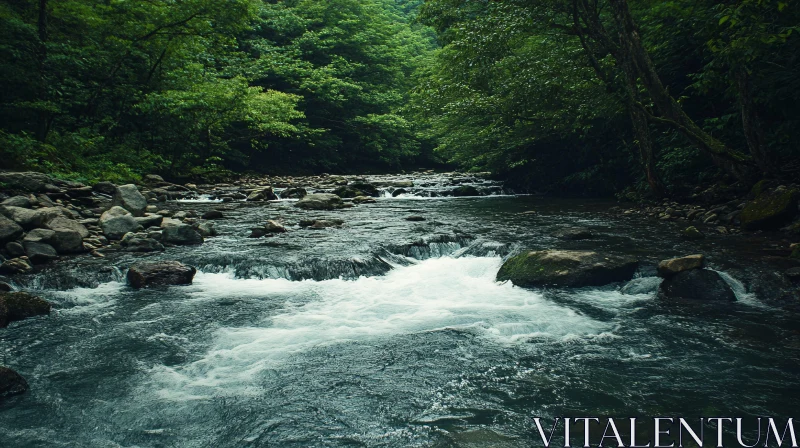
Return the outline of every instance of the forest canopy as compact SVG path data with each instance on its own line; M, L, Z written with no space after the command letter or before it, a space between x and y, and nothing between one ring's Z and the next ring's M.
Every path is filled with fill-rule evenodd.
M172 1L5 0L0 3L0 150L5 168L37 170L87 181L133 179L151 172L177 178L214 180L235 172L297 173L398 171L446 162L465 170L487 170L534 191L604 195L625 191L658 197L682 191L691 186L722 180L750 184L762 178L790 179L800 177L800 61L799 12L795 2L767 0L713 1L539 0L198 0Z

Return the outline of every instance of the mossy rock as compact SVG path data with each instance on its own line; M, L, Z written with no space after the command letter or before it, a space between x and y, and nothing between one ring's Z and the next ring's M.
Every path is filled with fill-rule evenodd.
M40 298L24 292L6 292L0 294L0 328L6 327L9 323L40 315L46 315L50 313L51 306L50 303Z
M698 230L695 226L691 226L681 231L681 235L684 239L691 240L697 240L704 239L705 235Z
M627 281L632 278L638 267L638 261L630 257L623 256L603 255L596 252L584 251L570 251L549 250L525 252L513 257L506 261L497 274L497 281L509 281L518 286L528 287L549 286L568 287L601 286L617 282Z
M764 192L756 199L747 203L739 217L742 227L748 230L762 230L776 229L790 222L795 216L797 212L798 191L793 189L779 188L773 191Z

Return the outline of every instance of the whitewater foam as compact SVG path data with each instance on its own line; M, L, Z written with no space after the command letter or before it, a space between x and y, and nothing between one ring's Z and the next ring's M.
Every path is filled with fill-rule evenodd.
M152 372L158 380L166 383L161 392L172 397L180 388L193 398L203 393L195 388L212 388L251 383L256 375L268 369L277 368L289 357L332 344L389 337L393 335L452 329L473 332L491 343L512 344L534 337L569 340L602 334L610 329L609 324L597 321L545 299L541 293L495 282L495 275L501 263L501 258L472 257L456 258L445 257L426 260L410 266L398 268L381 277L363 277L356 280L292 281L281 279L238 279L229 273L198 273L194 285L188 288L189 300L201 302L229 297L281 301L282 310L263 316L262 325L218 329L213 345L206 355L191 364L176 368L158 366Z

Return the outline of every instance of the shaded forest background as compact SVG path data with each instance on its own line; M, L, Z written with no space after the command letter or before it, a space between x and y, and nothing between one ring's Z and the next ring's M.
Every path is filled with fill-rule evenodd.
M189 0L175 1L5 0L0 2L0 159L3 168L36 170L89 182L134 180L150 172L176 179L219 181L234 172L252 171L279 174L384 172L448 165L467 170L489 170L531 190L565 194L606 195L623 192L632 197L674 195L711 182L751 184L763 178L790 180L800 178L800 13L796 2L763 0L718 1L534 0Z

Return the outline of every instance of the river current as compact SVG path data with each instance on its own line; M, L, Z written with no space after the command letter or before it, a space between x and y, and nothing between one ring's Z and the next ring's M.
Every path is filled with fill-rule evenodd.
M124 270L142 255L112 254L102 261L85 257L63 261L20 286L54 303L52 316L18 322L0 332L0 361L26 376L31 391L0 404L0 447L521 447L542 446L532 417L581 416L792 417L800 392L800 327L796 316L770 304L766 284L775 270L751 251L762 242L742 237L711 237L698 243L678 239L678 223L635 220L608 212L611 203L503 195L461 198L388 196L375 203L332 212L301 211L290 200L264 205L214 203L201 200L174 204L175 208L203 211L223 206L226 219L216 222L220 235L197 247L176 247L147 258L177 260L199 267L193 286L133 290L124 285ZM638 255L644 263L632 284L580 289L525 289L494 281L504 257L524 248L584 249ZM721 271L738 296L735 304L690 307L665 304L656 297L655 264L659 259L704 252L712 268ZM248 239L248 229L268 219L283 220L290 232L272 238ZM590 227L597 236L585 241L561 241L549 235L557 229L575 225ZM295 225L301 218L343 218L344 227L310 231ZM411 215L424 216L426 222L405 221Z

